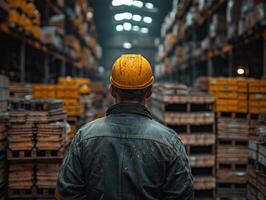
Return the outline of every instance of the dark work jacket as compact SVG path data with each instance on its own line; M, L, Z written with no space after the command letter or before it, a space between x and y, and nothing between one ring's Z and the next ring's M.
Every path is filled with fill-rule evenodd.
M193 180L184 147L180 139L174 131L153 120L149 112L146 107L139 104L129 103L120 103L110 107L107 112L106 117L99 119L89 123L79 130L71 144L68 152L65 157L59 173L58 184L58 191L62 199L67 200L83 200L87 199L98 200L142 200L146 199L151 200L163 199L184 200L193 199Z

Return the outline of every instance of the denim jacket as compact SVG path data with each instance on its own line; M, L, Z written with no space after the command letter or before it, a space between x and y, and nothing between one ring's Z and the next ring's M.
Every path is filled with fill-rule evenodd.
M150 113L146 107L139 104L129 103L122 103L111 106L108 110L105 117L101 118L89 123L79 130L71 144L68 152L65 157L59 173L58 182L58 192L63 200L83 200L87 199L98 200L141 200L145 199L152 200L164 199L187 200L193 199L193 180L186 153L182 142L174 131L153 120Z

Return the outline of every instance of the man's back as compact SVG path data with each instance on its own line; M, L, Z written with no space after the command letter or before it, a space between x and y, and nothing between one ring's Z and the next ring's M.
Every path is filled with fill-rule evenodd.
M188 164L184 148L180 140L173 131L152 120L149 112L144 106L137 104L125 103L112 106L107 112L107 117L95 121L87 125L80 130L72 144L60 171L58 184L62 199L105 199L109 200L116 199L193 199L193 186L191 173Z

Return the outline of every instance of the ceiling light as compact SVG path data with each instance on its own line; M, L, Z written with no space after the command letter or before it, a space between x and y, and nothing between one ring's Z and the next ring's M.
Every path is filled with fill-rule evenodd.
M123 13L119 13L114 15L114 19L117 21L120 21L124 19L124 17Z
M143 18L143 21L146 23L152 23L152 18L151 17L147 17L147 16Z
M123 25L117 25L116 28L117 31L119 32L123 31L124 28Z
M123 25L124 30L129 31L132 29L132 24L131 23L125 22Z
M141 21L142 17L139 15L133 15L132 19L135 21Z
M155 6L151 3L147 3L146 2L145 7L149 9L153 9L154 7Z
M129 6L131 6L133 4L133 0L120 0L124 2L122 4Z
M240 75L244 75L245 73L245 69L243 68L238 68L237 70L237 74Z
M128 12L124 12L126 13L123 13L124 19L130 20L132 18L132 14Z
M140 27L136 25L134 25L132 29L134 30L132 31L139 31L140 29Z
M88 20L91 20L93 17L93 12L89 12L91 11L87 12L86 16Z
M149 31L149 29L145 27L143 27L139 30L143 33L148 33Z
M143 6L143 2L141 1L135 0L134 2L133 0L133 5L137 7L142 8Z
M112 2L112 6L119 6L123 5L122 1L120 0L113 0Z
M132 48L132 44L129 42L124 42L123 44L123 48L128 49Z

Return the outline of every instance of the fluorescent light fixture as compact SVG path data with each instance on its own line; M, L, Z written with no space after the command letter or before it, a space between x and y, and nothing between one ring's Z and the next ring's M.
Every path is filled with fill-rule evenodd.
M112 6L119 6L123 5L122 0L113 0L112 2Z
M114 19L117 21L120 21L124 19L124 17L123 13L119 13L114 15Z
M122 4L129 6L133 5L133 0L121 0L121 2L124 2Z
M142 8L143 6L143 2L141 1L135 0L134 2L133 0L133 5L137 7Z
M140 27L136 25L134 25L132 29L134 30L132 31L139 31L140 29Z
M88 20L92 19L93 17L93 12L89 12L91 11L87 12L86 16Z
M245 69L243 68L238 68L237 70L237 74L240 75L244 75L245 73Z
M149 31L149 29L145 27L143 27L139 30L143 33L148 33Z
M126 13L123 13L124 19L130 20L132 18L132 14L128 12L124 12Z
M147 23L152 23L152 18L150 17L145 16L143 19L144 22Z
M149 9L153 9L154 7L154 5L153 4L148 2L148 3L145 4L145 7Z
M124 42L123 44L123 48L128 49L132 48L132 44L129 42Z
M123 25L117 25L116 28L117 31L119 32L123 31L124 28Z
M142 17L139 15L133 15L132 19L135 21L141 21Z
M117 21L125 20L125 19L129 20L132 19L132 13L126 12L124 13L119 13L114 15L114 19Z
M129 31L132 29L132 24L131 23L125 22L123 25L124 30Z

